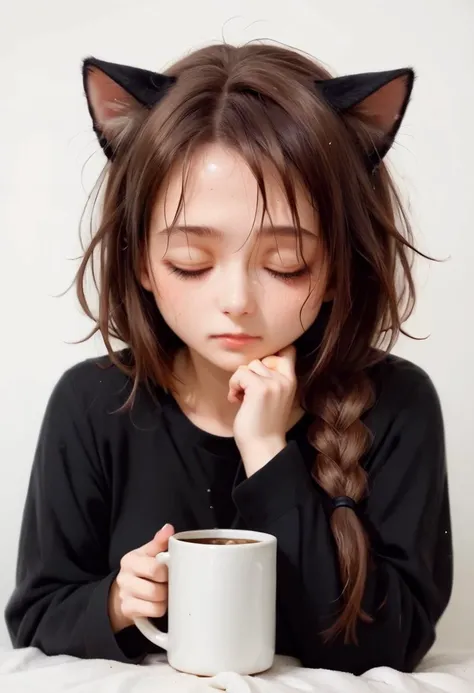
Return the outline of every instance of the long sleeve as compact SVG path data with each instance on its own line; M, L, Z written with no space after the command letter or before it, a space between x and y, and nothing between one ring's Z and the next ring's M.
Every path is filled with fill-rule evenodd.
M49 401L38 440L22 522L18 556L16 588L7 606L5 616L14 647L36 646L47 654L67 654L87 658L105 658L128 662L135 661L144 653L135 651L137 642L130 642L130 633L124 631L116 637L112 632L107 611L108 591L118 571L110 571L108 565L108 536L110 517L107 486L92 429L71 388L67 373L58 383Z
M359 674L375 666L389 666L402 671L413 671L435 639L435 625L449 601L452 583L452 552L442 413L436 392L427 375L417 368L415 383L407 383L405 395L403 382L395 385L395 400L382 396L367 424L373 431L375 438L366 462L369 478L370 493L362 509L362 519L370 536L372 564L366 585L362 608L376 620L370 624L360 623L358 627L358 645L344 644L342 636L326 644L320 634L334 622L342 591L335 544L329 525L330 507L327 496L313 480L300 446L293 441L264 467L234 488L234 502L248 527L275 534L278 544L277 651L298 657L305 666L342 670Z

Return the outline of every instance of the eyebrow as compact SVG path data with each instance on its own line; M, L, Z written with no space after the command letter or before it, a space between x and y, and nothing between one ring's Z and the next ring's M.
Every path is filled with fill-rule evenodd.
M160 234L178 232L183 232L192 234L202 238L208 238L221 239L224 235L223 231L214 227L195 225L175 225L163 229L158 232ZM296 227L289 225L266 225L259 228L260 230L266 236L276 235L282 237L293 237L297 232ZM316 234L305 228L301 227L301 231L302 235L314 239L318 238Z

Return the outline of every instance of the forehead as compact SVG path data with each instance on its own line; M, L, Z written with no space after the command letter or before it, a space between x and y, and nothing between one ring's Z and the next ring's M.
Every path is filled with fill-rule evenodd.
M181 162L173 167L165 180L154 205L152 219L152 230L157 232L170 226L174 221L176 225L200 226L218 229L226 236L246 236L256 227L260 226L264 205L255 176L243 158L236 152L216 143L201 148L195 152L186 169ZM276 225L293 226L293 218L281 180L275 168L269 163L264 163L263 170L267 200L267 210L262 221ZM298 213L301 226L316 233L316 212L303 185L296 176L293 180ZM175 221L175 217L182 196L183 205Z

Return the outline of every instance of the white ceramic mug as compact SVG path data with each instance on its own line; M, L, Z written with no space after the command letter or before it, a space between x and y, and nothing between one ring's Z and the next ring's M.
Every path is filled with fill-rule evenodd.
M276 537L255 531L216 529L182 532L170 537L168 551L158 554L156 560L168 566L169 591L168 596L168 634L161 632L146 618L135 619L136 626L149 640L167 651L169 664L179 671L199 675L212 676L224 671L233 671L246 676L270 669L274 660L276 611ZM211 539L215 538L246 539L255 543L222 545L195 543L188 540Z

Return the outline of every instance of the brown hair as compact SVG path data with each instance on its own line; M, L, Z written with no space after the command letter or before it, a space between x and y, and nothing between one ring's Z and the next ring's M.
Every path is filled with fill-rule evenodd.
M374 402L374 389L368 370L395 343L402 325L413 309L415 294L411 268L413 246L411 230L384 162L372 172L363 153L379 135L376 125L362 108L354 108L343 117L331 109L314 86L314 79L327 79L331 76L311 58L279 46L252 44L237 47L220 43L195 51L174 64L165 74L178 79L158 105L150 110L129 101L126 112L113 121L114 158L106 165L102 215L99 227L86 250L76 277L79 304L95 324L90 336L99 330L113 362L132 378L134 385L128 405L132 403L139 383L154 383L173 390L172 366L174 356L181 343L160 315L152 294L144 290L139 280L141 265L147 252L147 233L153 205L173 164L182 159L185 168L200 145L218 141L238 151L254 172L267 212L263 163L271 161L281 176L297 230L300 225L295 200L295 177L303 182L318 213L323 242L327 253L334 296L322 335L316 340L310 327L305 336L310 347L297 364L303 406L315 417L308 434L316 452L313 476L330 497L348 496L358 503L367 493L367 479L361 460L371 444L370 434L360 418ZM345 641L356 641L357 619L372 620L361 608L369 559L369 541L357 513L346 506L333 510L330 522L338 552L342 584L342 609L325 635L330 638L343 632ZM91 264L99 294L98 314L94 314L85 295L84 284ZM115 337L129 346L134 360L124 363L111 344Z

